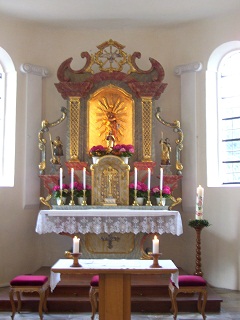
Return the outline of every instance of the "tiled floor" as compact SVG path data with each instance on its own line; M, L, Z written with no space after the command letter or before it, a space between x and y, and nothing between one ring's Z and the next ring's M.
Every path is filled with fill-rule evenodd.
M240 291L235 291L224 289L215 289L216 293L223 299L221 306L221 313L214 314L210 313L207 314L207 320L240 320ZM91 320L90 313L61 314L53 313L43 315L45 320ZM166 320L173 319L173 317L170 313L162 315L158 314L141 314L133 313L131 319L132 320ZM15 315L14 320L39 320L38 313L29 313L25 312L23 313ZM198 320L202 319L201 315L193 313L179 313L177 320ZM8 312L0 312L0 320L7 320L11 319L11 314ZM98 315L95 318L95 320L99 320Z

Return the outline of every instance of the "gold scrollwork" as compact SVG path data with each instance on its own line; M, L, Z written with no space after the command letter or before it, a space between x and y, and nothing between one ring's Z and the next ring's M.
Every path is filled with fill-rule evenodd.
M52 207L50 203L48 202L50 201L52 196L49 194L48 194L46 198L42 197L40 197L40 202L47 206L49 209L52 209Z
M178 133L178 137L175 141L176 145L176 167L177 173L178 175L182 175L183 166L180 159L180 154L183 148L183 138L184 138L182 130L180 126L180 121L176 120L172 123L166 121L161 117L160 112L161 114L160 108L157 108L155 115L158 121L162 123L163 125L173 128L173 131L177 133Z
M43 120L41 124L41 129L38 133L38 137L39 143L38 145L41 152L41 161L39 165L40 172L40 176L41 175L45 173L46 165L46 144L47 142L45 138L44 139L44 134L49 131L49 128L53 127L61 123L66 117L67 111L65 107L62 107L61 110L62 114L60 118L55 121L51 123L48 122L48 120ZM49 136L51 136L50 133L49 134Z
M70 97L70 161L74 161L78 160L79 156L79 133L80 113L80 97Z
M143 144L143 161L152 161L151 157L152 155L151 149L152 143L152 99L150 98L142 98L142 128L143 136L142 134Z

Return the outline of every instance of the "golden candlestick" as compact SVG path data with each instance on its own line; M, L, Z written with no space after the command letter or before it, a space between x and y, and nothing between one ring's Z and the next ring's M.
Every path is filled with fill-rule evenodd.
M146 204L146 206L152 206L152 204L150 198L150 190L148 190L148 198Z
M60 189L60 204L58 205L64 205L62 193L64 192L62 191L64 190Z
M86 199L86 189L84 189L83 192L83 200L81 205L84 206L88 205L87 204Z
M71 189L71 199L69 205L74 206L75 205L74 198L74 189Z
M134 189L134 201L132 205L133 206L139 206L138 202L137 201L137 189Z
M163 206L162 201L162 190L160 190L160 200L158 205L161 206Z

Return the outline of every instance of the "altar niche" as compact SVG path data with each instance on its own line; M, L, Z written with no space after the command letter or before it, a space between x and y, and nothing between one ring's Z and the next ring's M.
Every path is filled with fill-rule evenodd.
M123 161L120 157L108 155L100 158L96 164L92 164L90 168L92 173L92 196L91 201L92 205L129 205L129 174L130 166Z

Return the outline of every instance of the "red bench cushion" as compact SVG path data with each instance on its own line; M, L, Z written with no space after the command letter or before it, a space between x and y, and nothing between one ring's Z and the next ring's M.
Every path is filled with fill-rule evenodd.
M94 287L95 286L99 286L99 275L94 275L91 280L90 285Z
M195 275L180 275L178 281L179 279L179 287L184 286L206 286L207 284L206 280L203 277Z
M40 286L44 284L48 281L48 277L47 276L39 275L19 275L11 280L10 285L13 286Z

